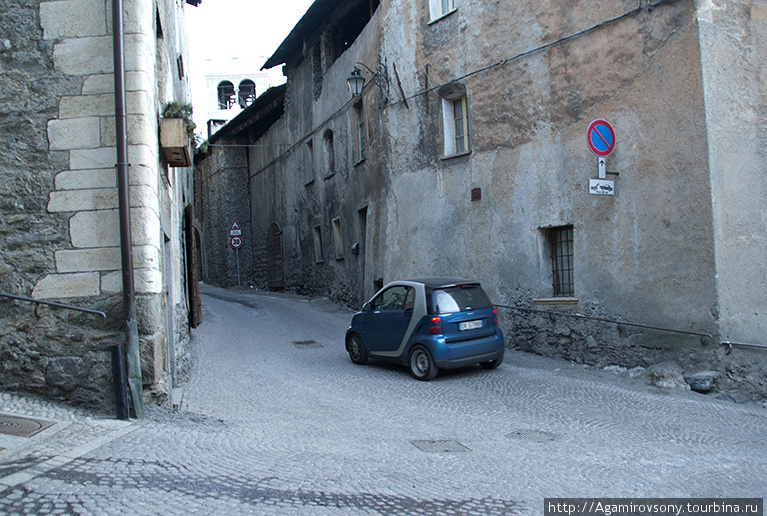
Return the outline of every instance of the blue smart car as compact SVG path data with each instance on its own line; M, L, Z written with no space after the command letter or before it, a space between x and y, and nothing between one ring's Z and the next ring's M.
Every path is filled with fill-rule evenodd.
M421 380L432 380L441 368L454 368L478 363L485 369L497 368L502 362L505 348L503 333L497 324L497 311L478 282L454 278L426 278L389 283L364 305L361 311L355 314L346 335L346 347L352 361L357 364L365 364L369 357L409 365L414 378Z

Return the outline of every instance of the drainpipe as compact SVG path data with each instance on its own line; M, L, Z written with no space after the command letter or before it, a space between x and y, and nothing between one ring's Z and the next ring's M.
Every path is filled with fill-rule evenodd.
M112 0L113 28L113 48L115 95L115 112L117 163L117 173L122 271L123 298L125 319L126 349L128 373L128 383L136 418L143 418L144 414L142 391L142 381L137 320L136 313L130 211L128 169L125 79L124 46L123 0Z

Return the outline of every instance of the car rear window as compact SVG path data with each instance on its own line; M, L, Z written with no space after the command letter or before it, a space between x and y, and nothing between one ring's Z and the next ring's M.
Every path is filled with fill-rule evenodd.
M458 286L436 289L432 293L431 297L432 303L432 313L452 313L487 308L492 306L491 302L480 285L470 285Z

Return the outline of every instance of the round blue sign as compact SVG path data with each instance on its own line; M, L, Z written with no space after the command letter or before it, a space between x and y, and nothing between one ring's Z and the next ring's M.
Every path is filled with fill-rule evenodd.
M591 151L598 156L603 157L608 155L613 151L615 144L615 133L609 123L603 120L594 120L589 126L587 133L587 142Z

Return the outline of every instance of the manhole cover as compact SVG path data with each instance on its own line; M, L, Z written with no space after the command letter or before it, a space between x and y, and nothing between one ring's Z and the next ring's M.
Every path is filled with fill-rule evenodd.
M466 452L471 450L455 440L413 440L412 443L422 451L432 453L457 452Z
M537 430L525 429L520 429L508 434L507 437L525 440L531 442L548 442L553 441L559 436L546 432Z
M26 437L30 437L43 430L51 426L55 423L7 415L0 415L0 433L17 436Z
M314 340L306 340L302 341L293 341L293 343L296 347L300 349L319 348L323 347L322 345L318 343Z

